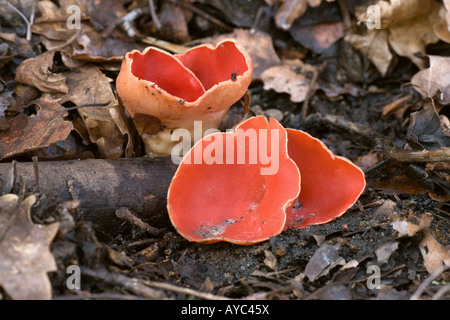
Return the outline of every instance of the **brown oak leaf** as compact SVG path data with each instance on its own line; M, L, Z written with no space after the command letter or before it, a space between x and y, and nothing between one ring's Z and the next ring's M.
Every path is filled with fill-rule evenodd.
M53 66L53 58L56 51L48 51L38 56L24 60L18 67L16 71L16 81L25 84L38 88L41 91L48 93L58 92L67 93L68 89L64 75L60 73L54 73L50 71Z
M57 267L53 256L49 249L50 244L58 231L59 223L54 223L46 226L34 224L30 218L30 210L37 198L33 195L29 196L21 202L19 197L14 194L7 194L0 197L0 285L11 298L16 300L29 299L52 299L52 287L47 272L56 271Z
M51 144L66 139L72 129L72 123L64 120L65 108L55 101L45 96L35 101L40 108L35 116L27 116L21 113L8 121L9 129L5 131L0 131L0 159L2 159L37 148L49 146Z

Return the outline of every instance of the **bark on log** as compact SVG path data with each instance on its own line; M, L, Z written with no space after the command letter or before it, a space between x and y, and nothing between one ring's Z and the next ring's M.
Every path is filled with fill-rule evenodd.
M141 158L131 159L116 159L112 160L98 159L45 162L38 162L39 176L39 188L48 196L52 196L64 201L71 200L80 200L79 208L83 214L85 219L93 222L96 228L101 231L110 234L116 233L123 222L116 217L115 212L119 207L126 207L151 225L161 227L170 225L166 208L168 187L177 167L169 157L152 159ZM30 162L18 162L17 167L17 175L22 176L27 188L35 187L34 163ZM12 163L0 163L0 177L7 177L11 169Z

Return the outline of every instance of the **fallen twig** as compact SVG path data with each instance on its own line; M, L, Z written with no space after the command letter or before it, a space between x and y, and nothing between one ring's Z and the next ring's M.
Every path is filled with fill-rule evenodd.
M400 162L450 162L450 148L443 148L432 150L410 151L389 149L385 151L386 158Z
M129 222L135 225L144 230L148 233L153 236L158 236L161 232L161 230L157 228L151 226L133 214L129 209L125 207L122 207L117 210L116 211L116 215L119 219L128 221Z
M162 291L154 289L142 284L142 282L137 279L127 277L119 273L112 273L105 270L95 270L87 268L82 267L81 272L83 276L87 276L103 281L112 285L119 286L128 291L138 296L141 296L148 299L167 299L166 295Z
M373 130L367 127L358 124L348 120L341 116L326 114L324 115L319 113L315 113L307 117L306 120L307 123L311 123L317 121L329 124L353 134L356 134L368 138L373 138Z
M18 14L19 14L26 24L27 30L26 36L26 40L29 41L31 40L31 35L32 35L31 31L31 27L34 21L36 1L34 0L33 3L31 15L29 21L25 16L25 15L13 5L9 2L6 2L7 5L14 11ZM3 1L1 1L2 4L6 3Z
M147 37L140 40L143 42L160 48L171 52L177 54L182 54L188 50L190 49L190 47L179 45L162 40L151 37Z
M438 300L442 298L447 292L450 292L450 284L446 284L446 285L442 287L433 295L432 300Z
M441 275L444 272L450 269L450 266L444 266L440 268L439 268L431 274L421 283L416 291L410 298L410 300L418 300L427 287L431 284L431 282Z
M150 15L151 15L153 22L155 25L157 29L157 30L161 29L162 25L158 18L155 10L155 6L153 0L148 0L149 2Z
M143 280L142 283L146 284L148 286L156 288L175 292L184 294L189 296L190 295L203 299L208 300L231 300L231 299L223 296L219 296L204 292L198 291L193 289L182 287L167 283L152 281L147 280Z

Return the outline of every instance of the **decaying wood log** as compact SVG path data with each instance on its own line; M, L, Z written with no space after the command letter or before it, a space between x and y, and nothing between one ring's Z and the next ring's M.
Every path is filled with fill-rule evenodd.
M80 200L79 208L85 219L93 222L96 228L107 233L114 233L123 222L115 216L115 211L121 207L126 207L152 226L170 226L166 208L166 200L168 187L177 167L172 161L170 157L151 159L142 158L130 159L116 159L112 160L98 159L45 162L41 162L37 164L39 176L37 180L34 170L36 166L33 162L20 162L16 165L17 175L22 177L27 188L33 188L38 180L39 188L49 197L55 197L63 201L72 200ZM12 167L12 163L0 163L0 177L9 177Z

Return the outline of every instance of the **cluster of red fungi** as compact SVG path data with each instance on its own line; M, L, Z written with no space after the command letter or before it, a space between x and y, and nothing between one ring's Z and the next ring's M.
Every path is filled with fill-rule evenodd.
M197 141L192 141L193 146L184 156L171 182L168 192L167 206L170 219L173 225L182 236L191 241L209 243L224 241L246 245L257 243L279 234L289 228L303 228L309 225L326 223L345 213L359 198L366 186L364 174L360 168L344 157L334 155L321 141L300 130L285 129L276 119L257 116L241 122L234 131L213 133ZM150 46L142 52L134 50L126 54L117 82L117 92L132 119L138 114L159 118L164 128L160 133L142 138L149 139L145 145L158 150L158 154L169 155L174 145L170 133L179 128L194 131L193 121L202 121L204 131L218 127L231 105L241 98L251 82L253 70L252 62L246 51L233 40L224 40L216 46L202 45L193 48L181 55L174 55ZM271 151L265 155L273 157L271 162L260 156L259 148ZM267 175L263 171L273 164L276 159L276 170ZM256 134L256 140L248 139L250 130ZM197 155L201 157L213 157L215 161L208 159L194 160ZM237 154L242 154L245 161L237 161Z

